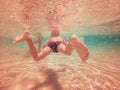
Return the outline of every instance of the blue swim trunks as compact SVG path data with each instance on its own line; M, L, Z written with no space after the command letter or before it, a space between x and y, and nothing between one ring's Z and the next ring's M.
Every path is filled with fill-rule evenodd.
M51 42L47 45L52 49L53 52L58 53L58 52L57 48L60 43L63 43L59 41L55 41L57 42Z

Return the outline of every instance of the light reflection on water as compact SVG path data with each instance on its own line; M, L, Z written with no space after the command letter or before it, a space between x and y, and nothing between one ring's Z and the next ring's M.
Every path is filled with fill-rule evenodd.
M23 54L17 53L19 54L13 53L3 53L0 60L0 90L119 90L120 88L120 80L119 76L120 72L120 65L119 58L120 48L118 47L112 47L108 49L95 49L97 50L90 48L90 50L91 54L87 62L82 62L79 58L75 52L71 56L67 56L60 54L54 54L54 53L45 58L45 59L38 62L33 61L32 57L31 56L27 57L24 57L26 53L25 51ZM6 52L8 51L3 50Z

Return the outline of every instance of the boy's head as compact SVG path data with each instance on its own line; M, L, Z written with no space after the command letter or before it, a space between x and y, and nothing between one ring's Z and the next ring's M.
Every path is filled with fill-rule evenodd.
M50 26L51 35L54 36L59 36L60 32L60 27L57 25L54 25Z

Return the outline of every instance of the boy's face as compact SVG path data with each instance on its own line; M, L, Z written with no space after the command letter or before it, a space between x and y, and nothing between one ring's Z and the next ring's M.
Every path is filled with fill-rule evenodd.
M50 30L51 28L51 35L54 36L59 36L60 31L58 27L56 26L51 26Z

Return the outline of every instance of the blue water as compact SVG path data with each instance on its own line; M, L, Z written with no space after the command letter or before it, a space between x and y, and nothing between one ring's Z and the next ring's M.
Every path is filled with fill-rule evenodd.
M89 48L90 46L90 56L89 58L84 64L78 56L76 52L73 52L71 56L67 56L62 54L61 53L48 55L47 57L42 60L37 62L33 60L33 59L26 49L28 49L27 43L25 42L15 45L12 44L13 37L9 38L10 37L1 37L0 40L0 45L11 48L12 52L7 51L11 49L0 50L2 51L0 58L0 78L1 76L0 81L2 82L0 85L0 90L16 90L17 87L17 90L36 90L32 88L39 88L39 90L43 90L42 87L47 89L45 90L116 90L120 90L120 77L119 79L120 71L120 59L119 61L120 55L120 49L117 48L117 49L113 47L109 49L103 49L102 47L120 46L120 41L119 39L120 35L82 35L78 34L79 39L80 37L84 37L84 42ZM72 35L70 34L66 36L63 35L64 38L70 37ZM49 37L44 37L43 42L44 43ZM49 86L53 86L49 88L53 88L52 89L48 89L48 87ZM23 48L24 52L20 52ZM16 53L14 50L17 49ZM35 40L35 36L33 39ZM48 83L46 84L43 83Z
M120 46L120 35L85 35L84 38L84 42L86 45L94 47L94 46L97 47L95 46L100 47L103 46L101 47L115 46Z
M112 35L111 34L109 35L104 35L100 34L102 35L76 35L80 38L83 37L84 39L84 43L89 47L95 48L94 47L100 48L104 47L108 48L112 46L116 46L114 47L118 46L116 47L120 46L120 34L116 34ZM64 37L66 38L65 35Z
M115 34L113 35L76 35L79 37L83 37L84 39L84 43L89 47L94 47L92 48L97 47L107 47L116 46L120 46L120 35L119 34ZM13 38L7 37L1 37L0 40L0 45L7 46L11 46L12 44L12 42ZM49 40L49 37L44 37L42 43L43 45L47 40L48 38ZM65 39L68 38L70 38L71 34L67 35L68 36L63 35L63 36ZM22 43L20 43L19 46L22 46L27 44L24 42ZM35 36L34 39L33 37L34 41L36 40Z

